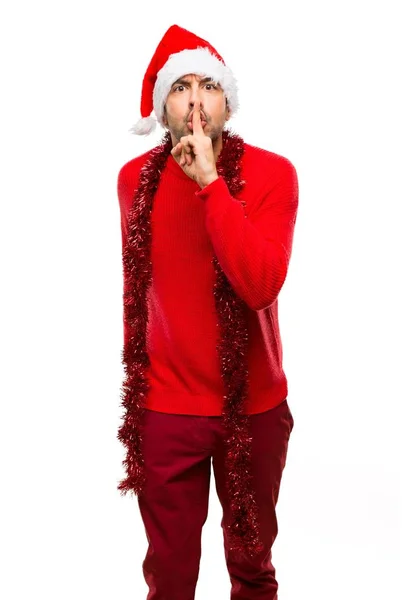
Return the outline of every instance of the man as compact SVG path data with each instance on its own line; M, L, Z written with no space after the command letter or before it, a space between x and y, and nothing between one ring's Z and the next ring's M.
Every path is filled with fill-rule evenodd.
M154 110L158 123L167 130L161 144L124 164L118 175L118 188L122 235L124 282L124 345L122 358L127 372L122 392L125 415L117 437L126 445L126 476L117 487L124 495L129 490L136 493L149 544L143 568L151 600L194 600L201 553L201 531L207 517L211 465L212 461L219 500L223 508L222 528L226 562L232 586L231 600L277 600L278 585L271 559L271 548L278 532L275 509L294 420L287 402L287 381L282 366L282 349L278 321L278 296L286 277L291 253L298 202L298 183L295 168L287 158L245 143L241 137L223 128L238 107L236 79L216 50L207 42L175 24L163 35L142 81L141 118L131 130L140 135L152 132L157 122L149 115Z

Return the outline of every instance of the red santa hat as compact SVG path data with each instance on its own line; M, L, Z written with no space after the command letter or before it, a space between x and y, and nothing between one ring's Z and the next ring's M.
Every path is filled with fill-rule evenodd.
M223 59L211 44L187 30L177 25L172 25L166 32L157 47L144 76L141 99L141 113L142 117L130 130L133 134L142 135L147 135L155 130L157 121L165 128L162 120L165 102L174 82L181 77L188 74L193 74L210 77L222 87L232 116L238 108L238 96L237 83L230 68L226 66ZM150 116L153 109L156 119Z

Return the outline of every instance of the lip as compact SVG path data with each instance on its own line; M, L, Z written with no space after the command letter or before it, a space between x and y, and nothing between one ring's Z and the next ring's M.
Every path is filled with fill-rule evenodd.
M193 130L193 125L192 121L188 121L187 124L190 129ZM207 123L205 120L201 120L201 124L203 128L204 128Z
M188 122L192 122L194 113L191 113L189 117ZM205 120L203 115L200 111L200 118L201 120Z

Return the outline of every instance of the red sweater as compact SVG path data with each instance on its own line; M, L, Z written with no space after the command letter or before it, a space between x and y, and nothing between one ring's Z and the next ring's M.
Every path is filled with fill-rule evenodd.
M236 199L232 197L222 176L202 189L186 175L170 154L162 174L152 209L152 246L151 253L153 281L149 291L147 344L150 366L147 373L150 383L146 404L148 409L168 413L216 416L222 415L225 390L216 348L218 328L213 292L215 273L211 258L215 256L237 295L245 302L249 342L247 358L250 384L245 413L250 414L263 412L281 403L288 395L287 381L282 364L282 348L278 320L278 297L286 277L291 253L298 203L298 182L295 168L287 158L245 143L241 175L246 184ZM149 155L149 151L123 164L118 176L118 191L123 246L127 235L127 218L138 183L140 170ZM124 340L129 328L124 319Z

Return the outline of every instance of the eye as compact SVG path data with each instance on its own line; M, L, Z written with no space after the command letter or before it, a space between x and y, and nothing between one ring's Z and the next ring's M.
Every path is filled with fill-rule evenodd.
M174 92L179 90L180 88L183 89L184 89L185 86L181 84L178 85L173 88L173 90ZM217 85L212 83L208 83L204 85L207 86L209 86L214 89L217 89Z

